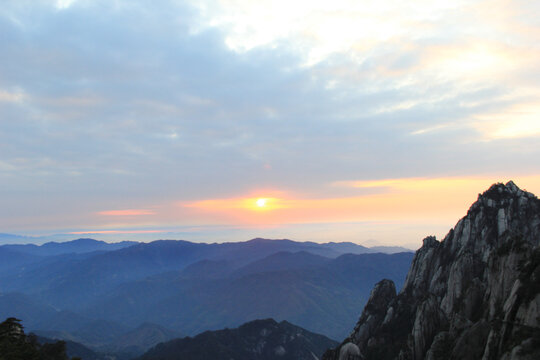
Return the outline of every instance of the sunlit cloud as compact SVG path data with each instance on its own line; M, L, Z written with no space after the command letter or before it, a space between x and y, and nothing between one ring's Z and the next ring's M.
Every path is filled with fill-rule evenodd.
M418 64L423 68L417 73L434 75L441 80L456 79L470 84L477 82L481 79L489 84L492 80L503 78L512 71L520 68L520 65L528 61L524 58L516 57L519 54L523 55L528 52L527 49L522 49L505 44L499 43L489 40L474 39L474 38L457 43L445 44L434 44L418 50L422 52L421 64Z
M429 193L436 192L443 194L449 191L463 193L474 190L478 193L478 189L485 189L490 185L497 181L503 182L511 180L519 184L523 188L533 188L535 189L540 187L540 175L524 175L520 176L516 176L511 179L500 179L496 176L476 176L454 177L432 178L401 178L373 180L349 181L340 181L333 184L336 186L343 186L357 188L384 188L386 193L409 193L413 196L420 192Z
M448 125L444 124L446 125L438 125L430 127L424 128L411 132L411 135L421 135L439 131L448 128Z
M478 130L483 133L488 140L509 138L536 137L540 136L540 105L537 103L526 103L524 104L517 104L496 113L481 114L475 117L481 121L476 124Z
M332 1L264 1L260 2L223 0L197 2L194 6L199 9L200 17L194 28L199 32L209 28L219 28L225 35L225 42L231 50L242 53L258 48L285 49L298 53L303 60L302 65L312 68L314 78L324 80L326 89L338 89L345 84L350 93L366 94L400 89L402 98L389 100L380 106L366 106L363 113L372 115L397 113L415 108L442 107L452 104L455 111L462 107L471 107L463 99L453 102L457 97L466 98L466 94L480 87L498 87L516 82L516 75L527 69L534 72L540 59L538 48L538 20L531 16L539 9L536 4L530 9L530 2L511 3L501 0L491 2L479 1L409 1L371 1L357 2L345 0ZM456 117L450 126L438 124L413 130L413 134L420 134L434 129L443 130L469 126L480 129L473 124L466 124L467 119ZM503 129L495 132L494 137L502 137L505 132L516 138L521 131ZM488 98L482 106L492 107L503 99ZM512 95L517 86L506 89Z
M225 42L232 50L241 52L264 46L271 47L282 46L284 38L295 49L304 53L307 65L313 65L325 59L334 53L351 53L361 62L383 48L387 43L405 39L422 44L438 42L443 43L453 37L461 40L462 35L487 37L496 39L499 32L517 32L521 13L514 12L517 6L513 6L509 13L508 2L502 0L488 3L481 1L429 1L419 0L406 2L398 1L366 1L360 2L347 0L325 1L249 1L220 0L222 1L198 1L193 4L198 8L201 16L199 22L193 25L195 32L210 27L221 28L226 34ZM477 50L473 52L465 52L458 58L448 59L458 68L484 70L486 65L497 65L496 58L486 51ZM492 16L477 16L484 12L490 12Z

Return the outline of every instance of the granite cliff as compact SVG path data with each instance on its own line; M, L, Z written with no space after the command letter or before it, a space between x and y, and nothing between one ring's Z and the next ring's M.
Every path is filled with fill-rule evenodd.
M416 253L403 288L398 294L392 280L382 280L374 288L359 320L351 334L340 346L324 353L323 360L371 359L429 360L450 359L540 359L540 200L530 193L521 190L513 182L492 185L470 208L466 216L462 218L441 242L432 237L425 238L422 246Z

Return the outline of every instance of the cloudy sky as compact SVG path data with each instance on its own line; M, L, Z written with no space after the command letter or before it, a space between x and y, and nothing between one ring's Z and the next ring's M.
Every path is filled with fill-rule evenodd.
M257 236L319 241L353 241L366 244L419 246L424 235L444 236L478 196L493 183L513 180L521 187L540 195L540 3L522 0L304 1L286 0L144 1L112 0L2 0L0 14L0 232L27 235L67 234L73 238L86 233L107 240L173 238L201 241L238 241Z

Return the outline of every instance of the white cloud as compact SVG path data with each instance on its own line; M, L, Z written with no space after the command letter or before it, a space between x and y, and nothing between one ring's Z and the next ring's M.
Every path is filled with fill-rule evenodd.
M210 27L217 27L225 32L227 45L234 50L240 52L263 46L275 47L285 42L303 54L307 65L314 65L335 53L354 52L357 48L366 56L375 48L387 41L406 37L413 40L428 39L446 35L446 25L463 15L459 12L480 1L375 1L364 1L338 0L334 1L314 0L297 1L277 0L249 1L223 0L221 1L197 1L192 3L199 8L201 17L195 28L199 30Z
M24 99L24 94L21 92L13 92L0 90L0 102L20 102Z
M69 8L73 3L77 1L78 0L56 0L56 4L55 5L57 9L61 10Z

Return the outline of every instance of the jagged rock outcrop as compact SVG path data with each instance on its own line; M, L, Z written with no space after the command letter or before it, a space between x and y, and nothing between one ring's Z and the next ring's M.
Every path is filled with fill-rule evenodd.
M532 194L521 190L512 182L505 184L496 184L479 196L468 212L440 243L433 237L427 237L415 256L402 290L396 295L391 281L384 280L377 284L353 332L337 349L326 351L323 360L345 360L340 355L340 347L350 343L356 345L365 359L433 360L450 359L481 359L485 360L504 359L540 359L540 201Z

